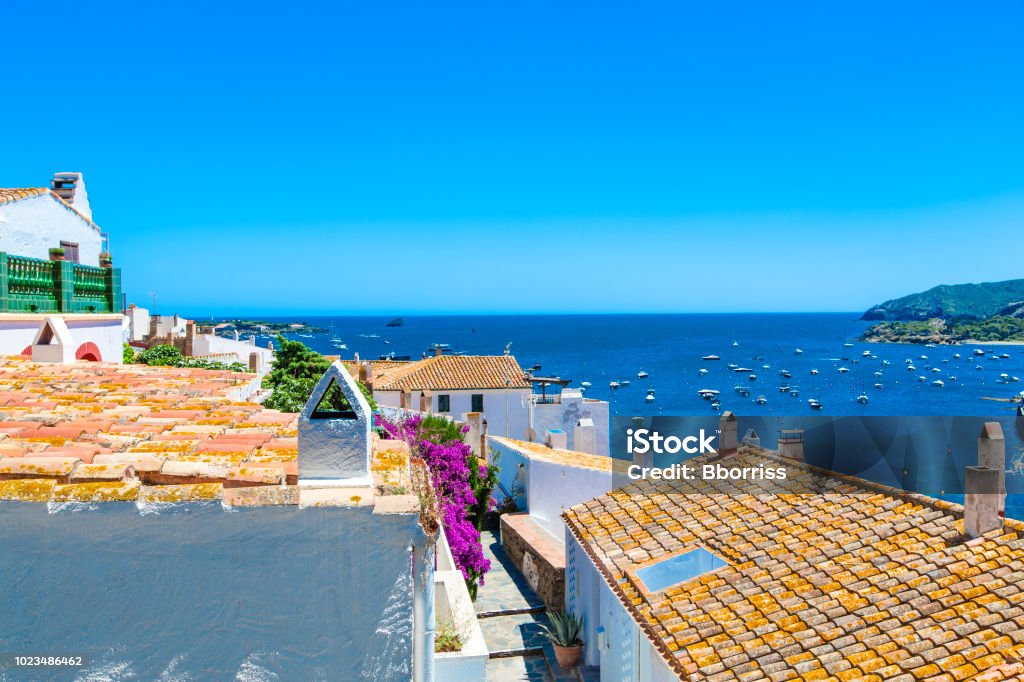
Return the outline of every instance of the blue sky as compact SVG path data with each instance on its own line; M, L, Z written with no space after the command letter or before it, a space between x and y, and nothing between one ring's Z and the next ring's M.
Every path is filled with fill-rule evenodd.
M1015 2L969 3L496 2L164 3L30 3L17 0L5 9L5 96L0 111L6 130L0 186L44 185L54 170L83 170L97 220L108 233L131 300L189 314L355 312L850 311L935 284L1019 277L1024 209L1024 5Z

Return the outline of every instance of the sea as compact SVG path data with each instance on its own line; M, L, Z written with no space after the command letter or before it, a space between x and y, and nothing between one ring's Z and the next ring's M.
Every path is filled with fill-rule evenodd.
M375 359L391 354L419 359L436 344L448 344L451 351L469 354L501 354L508 348L524 369L537 367L533 374L572 380L571 386L587 385L585 396L610 401L613 415L692 415L712 413L711 400L703 399L697 391L718 391L719 409L753 415L1012 415L1014 405L986 398L1009 399L1024 390L1024 345L924 346L920 345L863 343L856 340L871 323L859 320L859 313L796 314L768 314L403 316L403 327L386 327L392 317L263 317L267 321L303 322L330 330L308 338L287 334L324 354ZM260 337L257 342L264 347L272 337ZM811 409L810 399L819 401L821 409ZM654 401L646 401L649 388L654 390ZM974 355L974 349L985 350L983 357ZM720 360L702 360L712 354ZM736 392L741 386L749 395Z
M324 354L375 359L390 356L421 358L437 344L446 344L447 351L468 354L501 354L508 349L523 368L541 376L572 380L570 386L585 387L585 396L609 401L613 417L693 416L713 419L720 411L729 410L741 417L757 417L760 423L812 429L822 417L921 417L917 422L904 420L903 429L947 430L946 442L958 444L935 454L935 467L961 471L964 464L976 464L975 425L954 417L996 418L1004 424L1010 469L1024 456L1024 419L1016 419L1013 398L1024 390L1024 346L991 344L941 346L865 343L857 340L871 323L859 320L859 313L769 313L755 314L518 315L402 316L403 326L387 327L393 316L299 316L259 318L279 322L304 322L328 330L311 336L285 334ZM1024 473L1008 476L1008 515L1024 519ZM958 502L963 498L954 484L941 491L914 485L904 486ZM700 394L710 390L719 403ZM262 347L273 337L257 338Z

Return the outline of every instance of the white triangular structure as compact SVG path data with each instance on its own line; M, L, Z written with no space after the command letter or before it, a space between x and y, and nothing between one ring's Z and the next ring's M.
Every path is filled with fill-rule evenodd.
M76 362L75 345L65 321L61 317L51 316L45 318L38 329L31 348L31 357L34 362L57 363L67 364Z
M299 416L298 434L299 485L361 486L370 485L372 411L354 379L340 361L335 361L320 379ZM336 384L352 408L352 412L321 412L317 408L332 384Z

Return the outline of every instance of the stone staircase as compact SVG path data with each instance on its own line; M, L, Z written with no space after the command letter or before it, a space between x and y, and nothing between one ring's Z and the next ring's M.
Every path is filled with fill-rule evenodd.
M475 605L480 625L490 653L487 670L487 682L598 682L599 676L596 668L563 669L557 664L552 646L541 634L541 625L547 622L546 607L506 555L496 531L484 531L481 537L485 554L492 564L484 586L480 587Z

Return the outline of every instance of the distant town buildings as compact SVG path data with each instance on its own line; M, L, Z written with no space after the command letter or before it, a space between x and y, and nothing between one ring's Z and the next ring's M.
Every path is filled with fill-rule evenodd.
M583 398L582 390L568 387L569 382L556 378L538 378L526 373L513 355L481 356L445 354L441 348L435 348L435 355L416 361L352 361L348 363L354 374L370 387L378 404L385 407L445 415L460 421L470 421L467 415L478 414L486 421L488 434L535 442L548 443L557 448L566 448L607 456L609 452L609 407L607 402Z

